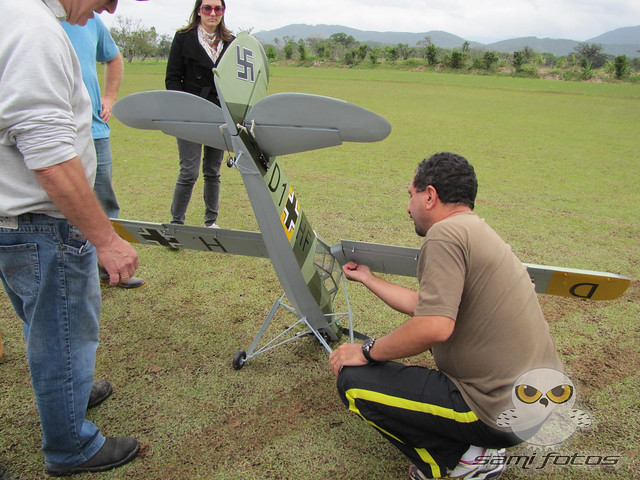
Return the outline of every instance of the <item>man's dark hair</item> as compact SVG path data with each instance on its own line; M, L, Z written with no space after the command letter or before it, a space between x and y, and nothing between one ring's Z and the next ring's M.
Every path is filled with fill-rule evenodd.
M448 152L441 152L433 155L419 164L415 174L413 184L417 192L424 192L430 184L437 192L440 199L443 203L464 204L473 209L478 188L476 175L473 166L462 156Z

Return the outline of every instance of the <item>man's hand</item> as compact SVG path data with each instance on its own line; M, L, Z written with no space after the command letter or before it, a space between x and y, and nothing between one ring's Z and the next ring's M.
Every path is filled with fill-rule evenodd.
M112 112L112 108L117 99L120 86L122 81L124 68L124 62L121 54L119 51L115 57L105 63L104 71L105 79L104 81L105 85L104 92L101 99L101 111L100 116L103 121L107 123L110 120Z
M92 243L96 249L99 263L106 269L110 276L110 284L114 286L121 282L125 282L131 278L138 266L138 255L131 245L117 235L94 193L88 181L79 158L75 157L70 160L53 166L35 170L36 177L49 197L69 222L81 231L88 241Z
M356 281L361 283L365 283L367 279L371 277L372 273L369 267L365 265L359 265L352 261L345 264L342 268L346 278L349 280Z
M101 109L100 116L103 121L108 123L111 117L112 113L112 108L116 100L116 99L111 97L103 96L101 99Z
M138 255L135 249L127 242L120 237L114 232L109 242L100 248L96 247L98 258L98 262L109 274L109 284L112 286L127 282L133 276L139 265Z
M334 375L337 377L342 369L343 366L362 366L368 364L368 362L365 358L362 352L362 344L345 343L341 345L331 353L329 359L330 367Z

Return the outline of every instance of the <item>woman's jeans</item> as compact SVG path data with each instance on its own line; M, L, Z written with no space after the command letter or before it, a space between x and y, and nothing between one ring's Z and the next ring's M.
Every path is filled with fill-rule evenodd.
M194 185L198 177L203 146L197 143L177 138L180 163L180 172L175 186L173 199L171 207L172 223L184 224L186 212L191 198ZM220 190L220 173L224 152L215 148L204 146L204 154L202 160L202 167L204 183L204 200L205 208L204 223L208 226L216 222L218 215L218 206Z
M98 324L101 302L95 247L85 240L81 233L66 220L39 214L27 214L3 220L0 230L0 276L7 294L17 314L24 322L27 357L42 429L42 447L47 467L76 466L91 458L102 447L104 440L97 427L85 418L86 411L93 380L99 329Z

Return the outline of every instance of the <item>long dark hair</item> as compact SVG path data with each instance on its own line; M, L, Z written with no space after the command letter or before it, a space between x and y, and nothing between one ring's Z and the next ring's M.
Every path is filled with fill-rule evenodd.
M200 23L200 18L199 11L203 0L196 0L193 10L190 17L189 22L186 26L179 30L178 30L181 34L197 28ZM233 37L232 33L226 26L224 22L224 14L216 29L215 33L218 39L225 41L231 41ZM226 8L225 0L221 0L222 6Z

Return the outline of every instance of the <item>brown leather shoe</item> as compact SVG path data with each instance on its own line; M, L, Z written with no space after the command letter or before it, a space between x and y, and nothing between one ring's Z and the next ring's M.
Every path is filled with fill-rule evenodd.
M105 379L101 379L94 382L91 390L87 408L89 409L97 406L105 400L112 394L113 390L112 385Z
M131 437L107 437L104 444L96 454L87 461L77 466L69 468L46 468L48 474L56 477L73 475L77 473L106 471L123 465L134 459L138 454L140 446L138 441Z

